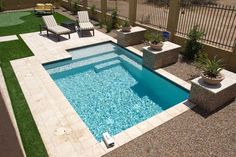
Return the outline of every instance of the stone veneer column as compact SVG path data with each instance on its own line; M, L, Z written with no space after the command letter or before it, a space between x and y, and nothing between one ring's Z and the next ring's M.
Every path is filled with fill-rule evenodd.
M106 20L107 6L107 0L101 0L101 8L102 16L102 20L105 21Z
M170 0L169 15L168 17L167 30L168 31L171 33L170 40L171 41L172 41L175 33L177 29L179 17L180 9L181 8L180 4L180 0Z
M209 85L204 82L201 77L196 78L191 81L191 88L189 97L189 101L199 106L203 109L209 112L212 112L234 100L236 96L236 74L226 70L222 70L222 72L221 72L225 77L225 79L218 85L212 86L214 85Z
M135 25L134 24L136 20L137 5L137 0L129 0L129 20L131 25Z
M229 60L228 65L228 69L234 72L236 72L236 42L233 49L232 56L231 54Z

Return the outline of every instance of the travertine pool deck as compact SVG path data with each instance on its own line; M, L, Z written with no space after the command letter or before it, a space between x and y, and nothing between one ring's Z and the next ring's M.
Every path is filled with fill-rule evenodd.
M89 37L79 38L77 33L73 33L70 40L66 39L60 42L57 42L42 35L37 32L33 33L23 34L20 35L34 54L35 56L25 58L11 61L12 66L26 99L43 141L48 152L49 156L81 156L90 157L101 156L122 145L149 131L193 107L193 105L186 101L175 106L136 125L114 136L115 142L115 147L108 149L105 146L103 142L98 142L90 132L88 128L61 92L42 65L42 64L59 60L72 57L65 49L68 49L74 48L93 44L108 41L117 42L114 39L100 32L95 31L95 37ZM169 73L162 69L158 69L156 72L168 78L183 87L189 90L190 88L190 84ZM128 49L141 56L141 52L129 46Z
M11 35L7 36L0 36L0 42L12 41L13 40L18 40L18 37L15 35Z

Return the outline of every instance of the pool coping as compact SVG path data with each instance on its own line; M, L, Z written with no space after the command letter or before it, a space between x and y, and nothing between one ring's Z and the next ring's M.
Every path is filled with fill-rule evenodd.
M56 58L54 61L46 62L40 62L36 56L29 57L15 60L11 61L11 64L24 94L32 114L34 118L46 148L50 156L56 156L56 154L70 153L70 156L77 156L79 152L80 156L101 156L136 138L179 115L192 108L195 104L192 104L187 100L176 105L158 114L153 116L146 120L137 124L132 127L125 130L118 134L113 137L116 143L114 147L107 149L104 142L98 142L89 130L87 126L81 119L60 90L47 72L42 65L58 61ZM69 129L68 137L67 141L70 141L71 143L66 145L68 147L65 151L58 148L54 148L55 143L52 142L57 141L57 136L55 137L55 141L51 140L51 138L44 125L49 122L42 122L44 117L38 111L39 106L34 104L39 103L41 106L41 111L44 104L38 102L39 100L45 102L49 101L56 102L60 103L60 112L57 116L66 115L71 117L60 117L63 122L71 126L71 130ZM190 89L190 84L184 81L162 69L159 69L152 72L157 73L178 85L188 90ZM49 90L46 92L54 95L47 99L40 95L40 99L32 100L33 93L37 93L42 91L40 89L36 89L39 85L46 90ZM76 138L81 138L77 131L82 126L88 139L86 139L78 142L77 146L71 146L72 142L76 142ZM141 57L141 52L137 50L132 47L125 47L130 51ZM78 46L74 48L86 46L90 46L93 44L89 43ZM48 126L51 130L49 131L55 131L55 127ZM27 77L33 79L29 84L27 81ZM53 115L47 114L48 118L52 118ZM112 42L117 43L115 39L111 39ZM72 134L77 134L74 140ZM77 122L72 125L71 124L70 121ZM99 42L99 40L96 44L102 43L105 41ZM55 93L49 92L53 89ZM57 99L64 102L63 103L56 100ZM56 103L51 103L54 107ZM43 109L47 112L47 108ZM50 135L55 136L53 133ZM29 87L33 85L35 87ZM92 147L93 151L90 151ZM44 97L46 95L44 92ZM61 110L64 108L66 110ZM83 151L79 149L80 147ZM44 87L48 85L48 87Z

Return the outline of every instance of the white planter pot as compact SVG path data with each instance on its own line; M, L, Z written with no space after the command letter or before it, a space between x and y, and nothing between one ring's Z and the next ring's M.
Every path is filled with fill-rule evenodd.
M131 27L123 27L121 28L122 32L130 32L131 31Z
M160 51L161 49L162 51L163 43L164 42L159 42L161 43L155 44L150 43L150 45L151 49Z
M223 74L220 73L218 77L215 78L211 77L208 76L203 73L201 73L201 76L204 82L211 85L216 85L221 84L219 83L225 79L223 78L225 78Z

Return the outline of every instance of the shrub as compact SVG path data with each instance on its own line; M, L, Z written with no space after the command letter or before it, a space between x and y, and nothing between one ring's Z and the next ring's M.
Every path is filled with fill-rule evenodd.
M202 50L203 46L199 40L203 37L204 33L201 31L199 31L199 27L197 26L198 25L194 26L192 30L191 29L187 36L188 38L186 42L185 50L184 50L183 54L185 58L189 60L193 60L196 55L198 55L198 53Z
M96 7L97 6L93 4L90 9L92 15L94 15L96 12L95 13Z
M118 22L118 18L117 17L118 13L117 12L117 8L116 8L112 10L111 17L111 21L112 29L117 28Z
M106 24L106 33L108 33L112 31L113 27L112 22L111 21L107 21Z
M71 1L71 6L73 6L72 11L75 16L77 13L78 10L79 12L79 8L80 0L77 0L77 1L73 3Z
M98 24L99 24L100 29L104 27L103 26L104 23L102 19L100 19Z

